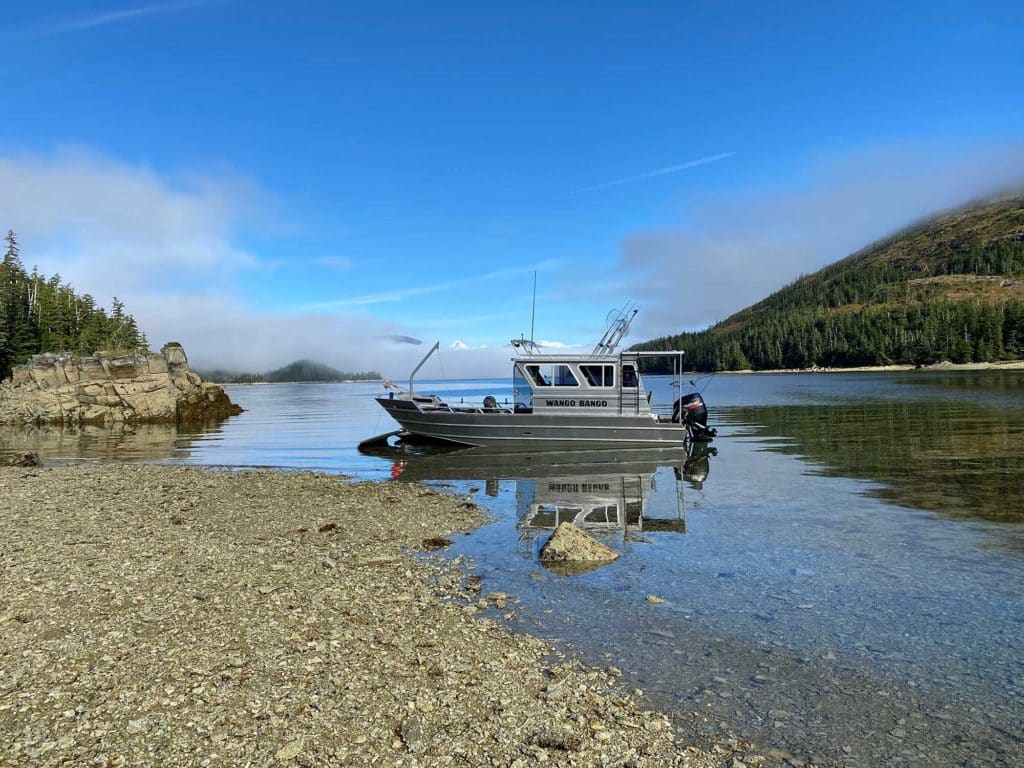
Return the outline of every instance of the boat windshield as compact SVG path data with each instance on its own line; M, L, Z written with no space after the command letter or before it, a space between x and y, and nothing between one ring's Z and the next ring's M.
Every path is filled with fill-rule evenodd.
M532 390L529 384L517 365L513 365L513 390L514 402L517 411L523 408L532 409Z
M569 365L558 363L551 364L531 364L525 366L526 371L532 378L535 386L542 387L575 387L579 386L578 382Z

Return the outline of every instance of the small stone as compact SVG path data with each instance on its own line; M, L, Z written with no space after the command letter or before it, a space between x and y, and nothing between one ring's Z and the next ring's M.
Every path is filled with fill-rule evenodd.
M302 740L295 740L286 744L277 751L276 758L280 761L287 761L295 759L299 755L302 750L303 744Z
M424 745L425 735L422 721L419 716L414 714L408 716L403 719L399 727L399 734L406 747L412 752L420 751Z
M454 542L446 537L436 536L423 539L422 544L423 548L427 550L435 550L442 549L451 545Z
M650 604L662 604L666 602L664 599L652 594L648 594L646 597L646 602Z

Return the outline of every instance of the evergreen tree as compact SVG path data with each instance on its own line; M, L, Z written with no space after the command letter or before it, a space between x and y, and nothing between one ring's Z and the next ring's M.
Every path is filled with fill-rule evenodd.
M79 296L56 275L48 279L35 268L27 274L21 262L19 244L13 231L8 231L5 238L6 246L0 266L0 379L9 376L14 366L41 352L71 352L89 354L103 348L133 352L146 349L146 340L133 317L125 311L124 304L115 298L111 317L88 295Z

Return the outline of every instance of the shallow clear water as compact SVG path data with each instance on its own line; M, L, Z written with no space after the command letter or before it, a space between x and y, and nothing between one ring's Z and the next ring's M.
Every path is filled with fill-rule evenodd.
M836 765L1024 765L1024 374L1011 372L930 373L719 376L704 392L721 433L710 452L650 451L499 455L487 452L358 454L357 440L395 427L371 399L379 384L240 386L228 391L248 411L211 431L189 434L157 427L121 432L0 431L0 451L34 447L50 460L135 460L311 468L381 479L432 481L475 495L495 513L495 520L451 548L474 559L488 589L517 594L513 626L560 641L595 662L615 665L657 705L673 712L685 737L712 741L737 735L754 741L777 762L807 760ZM564 518L577 520L624 555L613 564L571 577L550 573L535 558L552 526ZM507 381L420 384L452 399L510 395Z

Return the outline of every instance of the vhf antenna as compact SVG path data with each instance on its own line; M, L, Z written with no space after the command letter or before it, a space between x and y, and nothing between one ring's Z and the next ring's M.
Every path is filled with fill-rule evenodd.
M537 284L537 271L534 269L533 291L533 295L531 313L531 344L535 343L534 331L535 321L536 290Z

